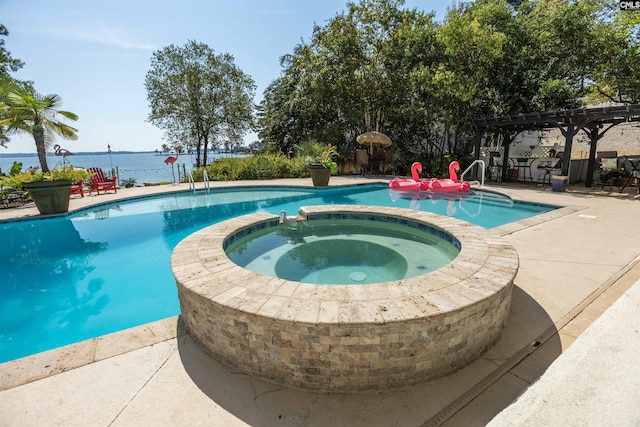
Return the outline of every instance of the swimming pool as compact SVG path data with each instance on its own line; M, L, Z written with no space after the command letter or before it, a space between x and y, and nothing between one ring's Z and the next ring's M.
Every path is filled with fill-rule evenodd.
M222 189L199 193L181 192L94 207L57 218L7 221L0 222L0 235L4 238L0 250L0 362L14 359L179 314L177 293L169 262L172 250L184 237L206 226L240 215L256 212L268 212L277 215L282 209L294 214L301 205L352 204L412 208L452 216L489 229L555 209L555 207L516 202L494 193L481 192L469 195L467 199L429 199L390 193L386 184L374 184L324 189L271 187Z

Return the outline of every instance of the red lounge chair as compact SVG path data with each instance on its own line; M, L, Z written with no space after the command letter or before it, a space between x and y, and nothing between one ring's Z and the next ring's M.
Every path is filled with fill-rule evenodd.
M90 172L94 174L90 179L90 184L89 195L95 190L99 196L101 190L105 191L112 190L117 194L116 181L116 177L110 178L112 179L107 179L102 169L98 168L88 168L89 173Z
M81 180L72 185L71 188L71 194L80 194L82 198L84 196L83 181Z

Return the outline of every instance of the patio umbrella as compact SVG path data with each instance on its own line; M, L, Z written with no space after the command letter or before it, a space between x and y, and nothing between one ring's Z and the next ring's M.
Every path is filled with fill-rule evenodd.
M364 145L370 145L371 149L373 149L373 146L382 146L387 147L392 145L391 139L386 135L380 132L374 131L370 131L362 134L357 137L356 140L359 144Z
M391 139L386 135L380 132L374 131L371 131L363 133L356 138L357 142L363 145L373 145L388 146L392 145Z
M386 135L380 132L374 131L370 131L359 135L356 139L357 142L362 145L369 145L370 147L369 151L371 174L375 170L379 170L381 164L383 163L387 153L381 150L374 154L374 146L387 147L392 145L391 139Z

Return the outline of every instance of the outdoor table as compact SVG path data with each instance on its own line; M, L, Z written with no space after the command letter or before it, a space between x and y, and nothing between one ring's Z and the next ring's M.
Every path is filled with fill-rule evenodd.
M523 179L525 183L527 181L526 177L528 169L529 175L529 181L533 183L532 175L531 166L534 160L538 159L534 157L519 157L514 159L511 159L514 167L518 170L518 178L520 175L520 170L524 171L523 172Z

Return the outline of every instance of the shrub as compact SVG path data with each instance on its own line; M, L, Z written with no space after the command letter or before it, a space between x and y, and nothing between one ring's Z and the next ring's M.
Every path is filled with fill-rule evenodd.
M16 169L16 161L11 171L11 175L0 177L0 185L3 186L21 189L23 184L39 181L69 180L74 182L87 179L93 175L85 169L75 168L72 166L65 166L53 169L49 172L45 173L36 168L32 168L22 172ZM21 168L21 163L17 163Z
M258 180L262 179L279 178L286 174L291 178L304 177L308 176L308 172L303 169L304 157L297 157L290 159L281 154L274 155L270 154L263 154L254 156L242 158L222 158L211 164L206 169L210 181ZM198 168L192 172L193 177L196 182L203 182L203 168Z

